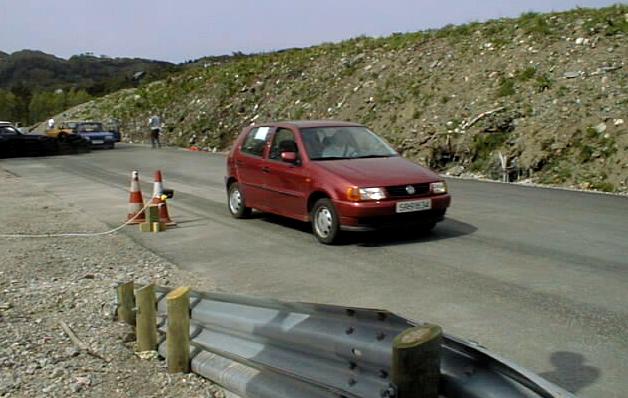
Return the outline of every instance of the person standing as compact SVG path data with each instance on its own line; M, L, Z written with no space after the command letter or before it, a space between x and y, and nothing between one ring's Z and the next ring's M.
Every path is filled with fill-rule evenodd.
M52 118L50 118L47 122L48 131L54 129L55 125L55 120Z
M148 124L150 129L151 139L151 144L153 149L161 147L160 142L160 135L162 123L160 117L155 114L149 118Z

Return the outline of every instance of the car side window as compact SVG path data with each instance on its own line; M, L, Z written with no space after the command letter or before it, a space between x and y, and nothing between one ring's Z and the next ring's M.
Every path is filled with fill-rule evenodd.
M291 152L298 153L298 148L296 144L294 134L291 130L283 128L279 128L274 135L273 141L270 152L269 159L274 160L281 160L281 152Z
M270 128L268 127L256 127L249 132L242 145L240 151L244 153L259 157L263 156L264 148Z

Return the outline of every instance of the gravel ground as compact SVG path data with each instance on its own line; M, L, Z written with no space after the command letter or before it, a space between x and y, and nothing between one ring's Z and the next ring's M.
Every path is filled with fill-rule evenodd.
M166 372L164 360L142 360L135 355L132 328L112 320L114 287L118 281L134 280L140 282L151 280L163 285L187 285L206 290L212 289L212 282L178 269L174 265L139 246L123 233L98 237L25 239L0 237L0 397L59 397L68 395L120 397L143 397L147 396L224 397L224 392L210 382L195 375L171 375ZM22 180L0 170L0 222L4 227L1 233L49 233L105 231L108 227ZM60 327L60 320L70 326L80 339L106 358L108 362L78 350Z

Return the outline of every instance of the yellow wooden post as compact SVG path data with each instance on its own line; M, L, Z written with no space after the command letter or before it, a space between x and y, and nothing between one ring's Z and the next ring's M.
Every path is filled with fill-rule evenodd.
M134 285L133 281L129 282L118 285L117 289L118 303L118 319L132 326L135 326L135 308Z
M137 341L137 351L152 351L156 349L157 339L156 312L156 305L155 288L154 284L149 284L136 291L137 310L137 325L136 329Z
M392 372L391 378L397 389L397 398L437 398L440 372L442 329L436 325L426 324L421 326L407 329L398 335L393 341Z
M166 297L167 303L167 331L166 335L167 345L167 365L169 373L189 373L190 369L190 314L189 299L190 287L180 287L170 292Z

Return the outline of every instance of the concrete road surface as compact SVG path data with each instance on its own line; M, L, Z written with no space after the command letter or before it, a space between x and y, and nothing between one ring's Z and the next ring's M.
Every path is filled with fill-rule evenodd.
M140 234L135 227L127 227L123 232L185 269L212 276L223 291L293 300L385 308L410 318L441 324L448 333L480 342L493 351L535 371L582 397L628 397L628 198L622 197L461 180L448 181L454 202L446 220L428 237L409 237L401 233L353 234L343 245L332 247L318 244L306 224L260 214L249 220L233 220L227 213L223 183L225 158L221 154L193 153L175 149L152 150L139 146L121 145L116 149L75 156L2 160L1 167L36 184L113 227L119 225L126 216L130 170L139 169L145 195L151 192L152 173L158 168L164 172L165 185L176 190L175 199L169 203L171 214L180 226L161 234Z

